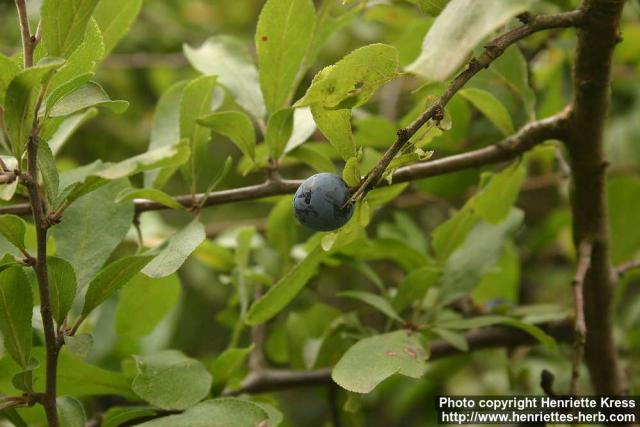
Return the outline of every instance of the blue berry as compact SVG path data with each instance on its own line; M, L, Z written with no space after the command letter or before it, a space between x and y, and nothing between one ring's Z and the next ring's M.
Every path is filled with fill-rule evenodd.
M327 173L320 173L310 177L303 182L295 193L293 204L295 216L302 225L317 231L329 231L337 229L346 224L353 215L354 207L352 203L344 206L351 196L346 184L338 175Z

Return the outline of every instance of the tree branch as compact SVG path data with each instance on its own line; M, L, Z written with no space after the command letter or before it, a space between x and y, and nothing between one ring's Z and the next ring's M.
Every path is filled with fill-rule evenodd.
M21 35L23 47L24 63L24 67L29 69L33 64L33 56L38 40L36 36L31 34L31 33L25 0L15 0L15 2L18 13L20 23Z
M534 17L529 17L525 24L490 41L485 47L485 51L479 57L470 59L466 69L456 76L445 91L436 102L407 127L399 130L397 138L393 144L385 153L381 159L363 180L353 194L351 200L354 201L377 185L386 169L393 159L418 131L423 126L430 120L438 122L444 117L444 108L454 95L477 73L486 68L505 51L507 47L536 32L547 29L580 26L583 22L583 11L578 10L559 14Z
M615 268L615 273L617 277L617 278L621 278L630 271L636 269L640 268L640 260L632 260L622 264Z
M325 385L331 381L331 368L325 368L314 370L285 370L271 369L249 374L239 389L226 391L225 395L230 396L259 393L278 390L317 385ZM530 335L518 329L504 326L495 326L470 331L465 334L470 351L499 347L512 348L517 346L534 344L536 340ZM573 329L570 321L564 321L547 323L539 326L558 341L569 342L573 339ZM430 361L446 357L466 353L442 340L435 340L430 345Z
M575 333L573 366L569 392L570 397L577 394L580 375L580 369L583 357L587 331L585 321L583 294L583 286L587 272L588 272L591 262L592 245L590 241L582 241L579 246L577 267L572 285L574 295L575 307L574 334Z
M549 139L561 139L566 137L566 126L570 112L568 109L560 113L545 119L529 123L523 127L515 134L494 145L452 156L400 168L393 174L392 183L399 183L456 172L467 169L508 161L515 158L539 144ZM297 180L280 179L267 181L261 184L214 192L207 194L197 194L195 198L195 205L200 204L204 207L294 193L303 181ZM135 212L153 211L170 209L166 206L153 201L137 199L135 203ZM28 215L30 211L29 204L17 204L10 206L0 207L0 214ZM173 197L177 202L188 208L194 206L194 197L190 194ZM388 184L380 182L380 187Z
M618 32L619 22L625 0L585 0L581 8L584 12L585 22L579 31L574 77L574 94L573 111L570 121L569 137L566 141L570 158L573 182L572 194L573 232L576 246L585 241L591 241L593 246L590 267L585 276L583 293L586 328L585 356L595 393L603 395L616 395L625 394L627 390L621 369L613 335L613 274L609 259L606 199L606 165L603 147L603 131L609 103L609 91L612 53L619 38Z

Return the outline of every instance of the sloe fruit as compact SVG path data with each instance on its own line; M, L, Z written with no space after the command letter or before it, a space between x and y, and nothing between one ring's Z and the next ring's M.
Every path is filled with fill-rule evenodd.
M349 221L353 214L354 208L353 203L344 206L351 196L347 185L339 176L329 173L320 173L310 177L303 182L295 193L293 204L295 216L302 225L317 231L330 231L340 228Z

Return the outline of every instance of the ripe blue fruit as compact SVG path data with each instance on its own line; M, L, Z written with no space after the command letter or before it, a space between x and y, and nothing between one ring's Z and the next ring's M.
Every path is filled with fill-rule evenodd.
M327 173L320 173L310 177L303 182L295 193L293 204L295 216L302 225L317 231L329 231L337 229L346 224L353 215L354 207L352 202L345 206L351 195L345 182L338 175Z

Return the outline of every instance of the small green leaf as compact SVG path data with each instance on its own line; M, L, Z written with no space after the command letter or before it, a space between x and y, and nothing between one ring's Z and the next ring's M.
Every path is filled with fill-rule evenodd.
M218 81L234 95L235 101L255 118L263 118L266 113L264 102L258 79L258 72L245 42L231 36L221 35L209 38L198 48L193 48L187 45L183 45L185 55L194 68L203 74L218 76Z
M295 80L299 73L302 62L306 54L314 33L315 15L314 5L311 0L268 0L263 7L258 22L255 37L255 41L259 65L260 82L268 113L273 113L284 106L291 94Z
M111 100L102 87L97 82L88 82L64 97L58 101L53 105L49 114L52 117L63 117L91 107L103 107L108 108L117 114L121 114L128 108L129 104L127 101L115 101Z
M92 335L84 333L65 337L65 345L69 352L82 359L87 358L93 346L94 341Z
M504 53L496 60L491 65L490 70L500 77L503 81L522 101L530 120L535 120L536 97L535 93L531 87L529 80L529 74L527 61L517 45L512 45L506 49Z
M62 324L73 303L76 293L77 284L75 272L71 264L61 258L53 257L48 257L47 260L52 314L54 319L58 325Z
M374 189L367 193L366 200L372 207L386 204L393 200L401 194L407 187L409 183L401 183L399 184L391 185L378 188L374 188Z
M444 328L439 328L435 327L430 329L432 332L457 349L461 351L466 352L470 349L466 338L463 334L453 330Z
M314 119L318 127L327 139L345 161L356 156L356 149L352 134L351 123L351 110L347 109L337 110L324 109L320 104L313 104L311 110Z
M20 71L20 66L16 62L9 58L1 54L0 55L0 106L4 106L6 92L8 88L10 83L13 79Z
M306 164L316 171L319 172L325 172L336 173L336 167L329 156L324 151L313 145L300 145L288 154L288 157L296 159Z
M33 67L23 70L13 78L8 87L5 99L5 112L4 119L6 130L10 140L13 153L16 158L21 158L23 151L28 139L33 122L34 116L35 100L37 96L37 91L43 79L53 70L65 63L60 59L47 59L38 64Z
M349 187L355 187L359 184L361 179L360 172L360 168L359 163L357 157L350 157L346 162L343 170L342 177L343 179Z
M86 28L99 0L44 0L41 7L41 15L42 38L49 55L67 57L79 46L82 41Z
M296 228L293 226L295 219L293 212L293 207L290 196L283 196L274 206L270 211L267 222L267 238L270 245L277 249L282 258L286 262L289 258L291 249L295 243L296 237Z
M118 259L101 270L90 283L86 295L82 315L86 316L94 309L114 294L119 289L131 280L152 258L151 256L130 256L124 258Z
M380 383L396 373L413 378L421 378L426 371L425 351L417 337L406 331L401 330L374 336L360 340L347 351L333 368L332 375L333 380L344 389L357 393L369 393Z
M26 224L22 218L14 215L0 215L0 234L13 245L22 251L26 251L25 242Z
M38 164L44 185L47 199L51 205L55 201L59 188L59 176L54 157L49 145L45 142L41 142L38 146L38 156L37 158Z
M255 149L256 141L255 132L252 122L246 114L236 111L226 111L211 114L198 119L196 123L211 129L215 132L227 137L238 147L243 154L253 160L255 160Z
M304 97L295 103L295 107L317 104L329 109L352 108L362 105L370 98L379 87L398 76L399 59L397 49L391 46L382 44L371 44L355 50L333 65L325 68L318 73L314 78Z
M465 98L475 106L479 110L500 130L503 135L508 136L514 133L514 129L511 117L508 110L504 106L495 96L485 90L473 88L468 88L460 91L459 94Z
M404 321L387 300L378 295L369 292L359 291L344 291L337 293L337 297L343 297L355 299L365 303L378 310L390 318L404 324Z
M247 314L246 323L250 325L255 325L264 323L280 312L288 303L292 301L295 297L315 274L320 263L325 258L326 253L317 245L305 258L287 272L274 286L269 289L267 293L255 302L250 308Z
M203 427L277 427L277 424L271 424L269 418L269 414L263 409L261 404L235 398L220 398L222 399L208 400L200 403L188 409L181 414L168 416L143 423L137 427Z
M177 304L180 293L180 282L177 275L173 274L164 278L154 279L138 273L121 292L116 309L116 332L122 336L144 336L150 334L158 324L170 311Z
M127 200L142 199L154 201L173 209L184 209L184 206L177 202L174 198L163 191L153 188L145 188L141 189L129 188L124 188L117 196L115 200L118 203Z
M59 85L53 90L50 91L50 93L45 102L47 115L56 103L77 90L90 83L96 74L92 72L88 72L77 76ZM57 72L54 77L58 75ZM64 67L60 68L64 70Z
M265 142L269 148L270 157L273 159L278 160L283 153L288 142L292 134L294 121L294 109L289 108L285 108L275 112L275 113L270 116L267 127L265 138Z
M149 406L146 407L142 406L133 406L131 407L112 407L105 413L102 419L101 427L120 427L130 421L150 417L156 416L156 410Z
M427 13L432 16L438 16L449 2L449 0L417 0L417 2L423 11ZM414 0L409 0L412 1Z
M153 260L141 271L146 275L153 278L159 278L168 276L178 270L193 251L205 240L206 236L203 224L196 220L194 220L181 230L177 232L160 245L147 253L154 256Z
M86 422L86 416L84 408L81 402L76 398L69 396L61 396L56 399L56 404L60 425L62 427L84 427Z
M104 38L105 49L105 53L109 53L126 34L137 17L143 4L143 0L110 0L108 1L100 1L97 6L93 15L99 26Z
M33 297L29 281L23 270L18 267L11 267L0 272L0 331L4 339L4 346L11 357L24 369L29 369L32 340L32 331L31 327L33 303Z
M203 399L208 395L212 381L212 377L201 362L187 357L179 351L173 350L166 350L158 353L146 356L133 356L136 362L137 374L134 378L131 386L133 391L141 398L157 407L168 410L183 410L191 407ZM186 425L178 423L173 425Z
M493 224L498 223L507 217L517 199L521 185L525 178L526 174L525 168L521 163L517 163L492 176L490 180L474 198L474 207L478 214L486 221Z
M438 15L423 41L421 54L414 62L407 67L408 71L418 74L432 81L445 81L459 68L470 55L476 46L495 30L503 26L510 19L520 13L529 9L533 1L529 0L515 1L493 0L484 0L480 2L473 0L450 0L442 12Z
M393 305L399 313L415 303L420 304L429 289L437 285L443 272L438 268L434 266L426 266L417 269L409 273L400 284L397 292L393 301Z
M253 349L253 345L246 348L229 348L217 356L214 361L208 364L209 371L212 375L213 379L212 387L215 393L220 393L224 388L228 381L241 372L248 357L251 353Z

